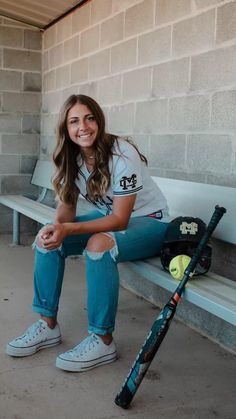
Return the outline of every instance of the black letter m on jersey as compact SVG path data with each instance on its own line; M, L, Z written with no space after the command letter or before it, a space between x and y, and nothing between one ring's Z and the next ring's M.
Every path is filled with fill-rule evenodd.
M123 176L120 181L120 185L124 191L125 190L132 188L132 189L135 188L137 182L137 178L136 174L132 174L131 177L129 177Z

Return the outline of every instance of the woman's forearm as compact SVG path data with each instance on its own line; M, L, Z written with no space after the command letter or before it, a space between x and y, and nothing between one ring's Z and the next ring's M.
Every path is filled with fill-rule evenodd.
M84 222L65 222L64 225L69 235L88 233L95 233L113 231L117 231L126 229L127 223L123 219L116 215L112 214L101 218Z
M56 211L54 222L57 223L62 223L71 222L74 220L76 213L76 206L70 206L63 203L59 203L57 208Z
M77 234L90 233L95 233L113 231L120 231L126 229L135 203L136 195L129 195L131 196L119 197L114 197L113 204L113 210L112 214L105 216L101 218L84 222L67 223L66 222L64 226L69 235Z

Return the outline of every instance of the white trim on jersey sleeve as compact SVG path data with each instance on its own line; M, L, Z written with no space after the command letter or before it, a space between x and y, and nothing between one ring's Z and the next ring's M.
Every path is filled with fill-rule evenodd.
M113 168L112 187L114 196L123 196L135 194L142 190L143 186L141 172L142 172L141 167L142 163L138 153L133 146L125 141L119 141L119 145L120 151L117 150L117 155L113 155Z

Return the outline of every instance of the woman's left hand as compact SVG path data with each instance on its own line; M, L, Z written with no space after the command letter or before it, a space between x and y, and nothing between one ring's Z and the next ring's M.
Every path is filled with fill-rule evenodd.
M68 234L67 229L65 224L61 223L56 223L58 224L50 224L45 226L39 231L38 236L39 239L41 243L42 247L48 250L52 250L59 247L62 243L64 239Z

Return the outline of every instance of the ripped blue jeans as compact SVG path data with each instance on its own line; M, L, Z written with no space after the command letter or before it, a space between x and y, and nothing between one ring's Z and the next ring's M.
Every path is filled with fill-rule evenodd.
M75 235L66 237L59 249L48 251L35 245L35 259L34 290L33 311L47 317L56 317L57 315L64 273L65 263L66 256L86 254L86 276L88 295L87 299L89 332L104 335L113 332L115 325L115 319L117 310L119 289L119 276L117 263L127 261L147 258L156 255L160 252L166 229L168 224L149 217L136 217L130 219L127 230L110 233L115 241L113 248L108 251L97 253L93 253L86 251L86 246L88 241L92 234L87 234ZM85 215L75 218L75 221L86 221L104 217L99 211L93 211Z

